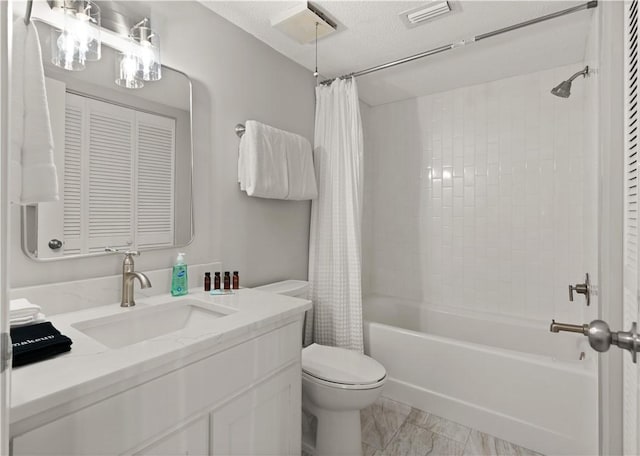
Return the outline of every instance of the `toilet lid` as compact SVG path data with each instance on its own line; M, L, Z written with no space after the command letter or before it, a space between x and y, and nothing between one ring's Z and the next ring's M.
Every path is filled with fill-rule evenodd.
M336 347L313 344L302 350L302 367L303 371L317 378L335 383L354 385L371 384L377 382L386 376L386 370L380 363L369 357L354 351Z

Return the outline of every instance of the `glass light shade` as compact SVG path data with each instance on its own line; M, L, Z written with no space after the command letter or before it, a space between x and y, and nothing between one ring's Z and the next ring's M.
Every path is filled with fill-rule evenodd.
M131 29L131 37L138 45L136 51L138 58L138 64L137 77L142 80L147 81L157 81L161 79L160 42L159 36L155 32L145 25L138 25Z
M82 25L83 25L78 32L81 41L85 43L86 60L91 61L96 61L101 59L101 37L100 33L101 27L101 16L99 7L91 1L86 1L83 12L77 12L75 16Z
M126 51L118 54L116 58L116 76L115 83L119 86L130 89L136 89L144 87L144 82L140 79L136 77L137 71L139 67L139 58L136 52L131 48Z
M53 29L51 33L51 46L52 64L69 71L80 71L85 69L86 55L82 51L78 43L73 34L67 31Z
M90 1L67 1L61 9L63 13L63 30L53 29L51 33L52 63L66 70L75 71L84 70L86 61L100 60L101 54L100 23L100 9Z

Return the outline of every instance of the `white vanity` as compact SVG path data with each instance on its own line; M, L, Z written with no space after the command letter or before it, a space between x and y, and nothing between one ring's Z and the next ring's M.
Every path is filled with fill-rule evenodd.
M196 290L181 298L162 295L138 299L135 307L127 309L115 304L56 315L50 319L56 328L73 340L72 351L59 357L12 370L11 434L13 455L106 455L125 454L154 455L202 455L299 454L301 446L301 338L303 312L311 307L308 301L243 288L233 295L213 296Z

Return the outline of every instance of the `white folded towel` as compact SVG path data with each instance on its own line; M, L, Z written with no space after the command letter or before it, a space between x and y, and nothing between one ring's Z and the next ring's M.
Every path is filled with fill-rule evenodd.
M299 135L281 130L249 119L245 126L245 133L241 139L238 163L238 179L241 190L246 191L249 196L277 199L289 199L293 200L310 199L317 197L317 192L311 145L307 139Z
M33 22L25 24L23 18L18 18L13 24L12 75L12 96L11 137L12 149L10 195L11 201L20 204L40 203L59 200L57 174L53 156L54 147L42 64L41 51L36 28Z
M28 300L24 298L20 298L18 299L10 300L10 304L9 315L10 320L21 320L27 318L33 318L42 312L40 306L32 303Z
M29 325L39 323L46 321L46 317L43 313L39 313L34 316L21 318L15 318L10 319L10 327L26 326Z

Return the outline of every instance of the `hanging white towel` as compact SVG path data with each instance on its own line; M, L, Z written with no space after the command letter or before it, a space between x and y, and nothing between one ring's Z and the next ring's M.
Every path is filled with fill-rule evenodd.
M42 64L41 51L36 28L32 22L26 25L21 17L14 22L12 58L12 110L11 125L12 149L10 193L11 201L20 204L29 204L59 200L57 174L53 156L54 147Z
M241 190L246 191L249 196L266 198L299 200L316 198L317 192L311 145L307 139L299 135L281 130L249 119L245 126L245 132L241 139L238 163L238 179Z
M288 192L286 200L304 200L315 199L318 195L311 144L304 137L297 135L292 135L297 137L297 145L294 147L286 147L287 159L288 185Z

